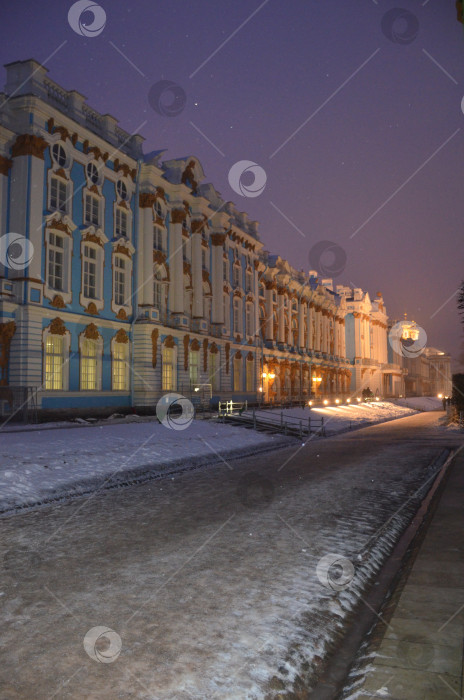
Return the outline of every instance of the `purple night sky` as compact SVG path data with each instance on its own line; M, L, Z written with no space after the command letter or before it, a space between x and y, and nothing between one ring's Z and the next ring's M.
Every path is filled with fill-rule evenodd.
M113 115L128 132L138 130L146 138L145 151L167 148L164 158L197 155L207 177L223 195L260 222L260 236L266 248L288 259L294 267L309 269L309 250L320 240L332 240L345 249L348 263L334 283L360 286L372 295L382 290L390 317L399 318L405 312L426 330L429 344L451 352L456 360L462 351L462 330L456 308L456 293L463 275L463 221L464 114L461 109L464 78L464 27L457 22L454 0L403 1L401 6L417 16L420 31L408 44L391 41L382 31L382 16L397 5L383 0L343 3L333 0L255 0L171 2L100 0L108 19L102 34L88 39L73 32L66 17L73 1L51 0L45 5L27 0L2 6L0 54L1 64L33 57L47 65L50 78L85 95L93 108ZM266 169L267 185L260 197L244 198L231 191L227 175L232 164L243 159L254 161ZM176 117L159 116L147 102L148 89L162 78L177 82L187 93L187 107ZM270 157L302 124L306 123L276 154ZM400 35L406 30L400 19L394 27Z

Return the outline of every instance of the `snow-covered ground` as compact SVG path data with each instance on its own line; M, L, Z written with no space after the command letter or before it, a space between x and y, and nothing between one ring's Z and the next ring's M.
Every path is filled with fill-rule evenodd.
M325 435L333 435L347 430L396 419L408 416L417 412L414 408L402 406L386 401L368 403L353 403L337 406L302 408L283 408L283 414L297 420L301 420L306 426L309 415L316 425L318 420L324 418ZM264 419L269 415L279 420L281 409L260 410L258 415Z
M396 404L416 409L422 411L432 411L443 410L442 399L435 397L429 396L431 397L410 397L398 399L394 400Z
M139 422L133 420L125 423L93 426L53 428L53 424L38 426L27 432L0 432L0 512L16 506L38 503L64 495L76 494L131 478L147 478L147 474L163 473L179 466L187 468L219 461L229 456L271 449L292 440L281 435L271 436L238 427L195 419L185 430L169 429L156 420Z
M0 682L4 697L21 698L172 700L254 700L307 697L328 651L332 649L385 557L413 515L434 474L441 447L438 415L420 412L403 421L387 423L364 432L348 432L332 440L315 440L255 457L163 479L17 515L2 521L0 584L1 605ZM84 649L83 640L89 631L105 625L120 642L121 652L104 668ZM69 431L87 436L86 454L91 460L91 429ZM338 560L332 571L320 566L333 553ZM45 449L46 440L60 438L66 431L49 432L40 449ZM233 430L236 443L254 433ZM250 498L243 498L245 489L251 486Z

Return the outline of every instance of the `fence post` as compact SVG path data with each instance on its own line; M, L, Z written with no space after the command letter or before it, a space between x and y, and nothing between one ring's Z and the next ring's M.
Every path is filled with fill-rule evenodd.
M321 420L321 435L324 436L325 436L324 419L324 417L322 417Z
M308 419L308 435L312 434L311 433L311 417L309 414Z

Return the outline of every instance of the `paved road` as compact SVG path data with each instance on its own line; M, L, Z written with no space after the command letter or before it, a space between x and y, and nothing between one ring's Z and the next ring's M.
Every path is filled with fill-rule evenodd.
M249 460L237 461L138 486L112 491L0 520L3 533L0 556L4 563L0 581L1 616L0 679L3 699L127 699L274 698L306 688L320 668L325 651L343 629L344 620L417 504L416 490L433 477L432 463L446 446L460 443L461 438L435 427L439 414L421 414L325 440L317 440ZM316 568L322 557L334 552L354 565L340 591Z

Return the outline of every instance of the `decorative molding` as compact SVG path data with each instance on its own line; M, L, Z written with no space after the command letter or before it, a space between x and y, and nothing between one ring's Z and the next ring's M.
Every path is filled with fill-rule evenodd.
M63 299L60 295L55 295L53 299L50 303L51 306L58 309L62 309L66 308L66 305Z
M166 263L167 257L162 251L158 250L153 250L153 262L157 264L161 265Z
M90 302L87 307L86 307L84 312L90 315L99 315L96 305L94 302Z
M88 324L84 331L84 337L88 339L94 340L98 340L101 336L100 335L97 326L93 323L89 323L91 324Z
M182 184L186 185L189 181L191 190L196 194L197 193L198 185L197 181L195 179L195 175L194 171L195 165L195 161L191 160L187 165L182 174L181 179Z
M164 343L165 347L170 348L175 348L175 341L172 335L169 335L165 338Z
M12 160L7 158L7 157L0 155L0 174L7 176L8 176L9 171L12 166Z
M156 194L152 193L140 193L139 196L139 207L142 208L150 208L153 206L157 199Z
M130 176L133 181L135 181L136 175L136 169L131 167L125 163L120 162L118 158L115 158L113 162L114 166L114 171L117 173L122 172L126 178Z
M120 308L116 316L117 319L120 320L127 320L127 315L126 311L122 308Z
M219 351L218 347L215 342L213 342L210 348L210 353L213 354L217 354Z
M47 329L50 334L55 335L62 335L62 336L66 334L67 330L64 323L62 319L58 317L52 320Z
M171 212L171 223L176 224L182 224L186 217L186 213L184 209L173 209Z
M43 160L44 160L44 150L48 147L48 143L42 137L31 134L23 134L18 136L12 147L12 156L13 158L21 156L34 156Z
M117 332L115 336L114 335L115 342L127 344L129 342L129 338L125 330L121 328Z
M220 246L224 245L226 238L226 234L222 233L213 233L210 238L211 238L211 244L214 246ZM193 221L192 223L192 228L193 226ZM193 232L193 227L192 230Z
M114 251L115 254L120 254L124 255L130 259L131 259L131 254L129 250L126 246L119 244L118 244Z

